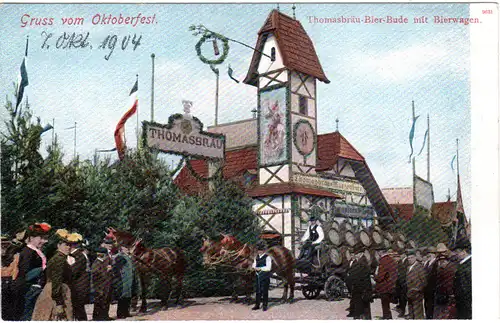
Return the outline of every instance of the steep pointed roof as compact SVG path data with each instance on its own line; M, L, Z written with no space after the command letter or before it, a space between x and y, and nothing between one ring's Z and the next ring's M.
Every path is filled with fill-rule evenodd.
M317 137L318 148L317 159L317 164L316 171L331 169L339 157L352 160L363 162L365 161L364 157L337 131L336 132L319 135Z
M276 10L272 10L264 24L258 33L258 38L255 48L262 51L266 39L269 33L274 34L283 60L283 63L286 68L312 76L326 83L330 83L323 70L311 39L307 34L300 22ZM261 53L254 51L249 70L247 75L243 82L255 86L257 85L257 68L261 57Z

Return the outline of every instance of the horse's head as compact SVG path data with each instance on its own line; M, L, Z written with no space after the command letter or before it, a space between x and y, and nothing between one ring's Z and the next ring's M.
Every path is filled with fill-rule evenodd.
M215 261L216 261L220 258L221 252L221 246L220 242L215 241L211 240L208 238L203 238L203 242L200 251L203 255L203 264L206 266L210 265Z
M213 243L214 242L209 239L210 238L204 237L202 239L202 246L199 251L202 253L203 253L209 249L209 248Z

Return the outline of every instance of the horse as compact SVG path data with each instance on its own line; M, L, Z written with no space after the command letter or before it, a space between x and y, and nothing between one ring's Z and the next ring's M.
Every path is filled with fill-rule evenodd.
M156 249L149 249L144 246L141 239L137 238L131 233L111 228L108 228L109 236L114 238L117 244L129 248L134 263L138 272L141 286L141 294L142 302L140 312L147 312L147 288L150 282L150 273L156 274L161 279L163 283L166 283L170 290L167 298L164 292L162 295L161 304L164 310L168 309L168 302L170 301L173 291L171 282L175 277L176 285L175 291L177 296L175 304L178 305L182 295L182 284L186 266L186 262L184 254L182 250L165 247Z
M216 266L230 269L226 272L233 288L232 298L231 301L234 302L238 301L238 286L241 286L246 296L244 302L250 303L253 285L254 274L250 271L252 263L247 261L242 261L239 259L229 259L222 254L222 246L220 241L214 241L207 238L203 238L203 242L200 251L203 255L203 263L205 267L214 267Z
M284 292L282 298L282 303L287 302L288 287L290 287L290 296L288 299L289 303L293 302L295 282L294 272L295 264L295 260L290 250L282 246L277 245L266 250L266 253L272 258L272 267L271 272L284 281ZM224 259L225 257L234 258L233 262L241 266L252 265L254 259L257 252L255 247L242 243L232 236L228 235L223 235L223 238L220 243L221 245L221 255Z

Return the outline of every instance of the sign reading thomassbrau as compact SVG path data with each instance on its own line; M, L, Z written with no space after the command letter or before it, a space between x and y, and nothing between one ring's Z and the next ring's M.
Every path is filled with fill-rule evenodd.
M167 125L144 121L143 124L143 131L146 141L146 145L150 148L155 148L167 153L172 153L190 156L202 156L211 159L223 159L225 147L225 135L203 132L203 125L197 118L190 115L190 107L186 107L186 101L184 102L185 110L185 115L177 114L171 116Z

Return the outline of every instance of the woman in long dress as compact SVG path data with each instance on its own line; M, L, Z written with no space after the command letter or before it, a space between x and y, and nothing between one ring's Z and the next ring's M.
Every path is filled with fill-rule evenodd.
M41 292L45 282L44 269L45 271L47 261L45 256L42 251L43 247L48 240L48 236L52 227L46 223L35 223L26 230L26 246L24 246L17 256L14 256L12 277L13 279L12 286L14 294L13 306L13 320L30 321L35 303Z
M70 287L71 279L71 271L69 255L72 243L70 239L71 235L64 229L60 229L56 232L56 236L59 240L56 254L48 261L46 272L47 282L41 294L36 303L33 315L32 320L37 321L62 320L72 320L73 316Z

